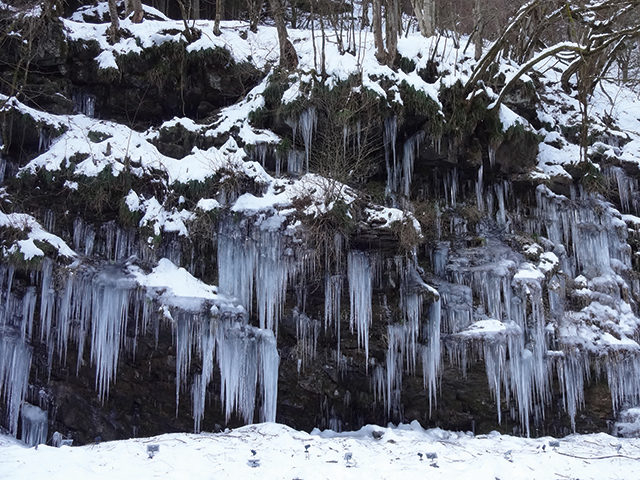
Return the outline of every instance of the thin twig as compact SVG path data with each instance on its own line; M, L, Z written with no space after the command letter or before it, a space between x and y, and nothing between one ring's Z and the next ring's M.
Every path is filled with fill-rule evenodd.
M618 454L614 455L601 456L597 457L585 457L566 453L555 451L559 454L565 456L586 460L598 460L614 458L625 458L638 461L640 457L632 457Z

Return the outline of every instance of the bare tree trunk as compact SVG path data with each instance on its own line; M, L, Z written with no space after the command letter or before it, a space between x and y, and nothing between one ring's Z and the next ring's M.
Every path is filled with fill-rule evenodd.
M398 0L391 0L393 1L388 1L385 9L386 23L386 49L385 62L388 66L392 66L395 62L397 54L397 47L399 32L399 16L400 18L399 4Z
M110 35L111 39L114 43L118 41L119 31L120 27L118 14L116 0L109 0L108 3L109 7L109 11L111 19Z
M191 19L194 20L199 20L200 18L200 0L192 0L191 5Z
M362 0L362 14L361 27L365 27L369 26L369 4L371 0Z
M248 11L250 24L250 30L255 33L257 32L260 15L263 3L263 0L247 0Z
M484 21L482 9L481 4L481 0L475 0L474 11L473 9L474 16L476 20L476 28L474 34L475 35L474 42L474 57L477 62L481 58L483 49L483 39Z
M217 36L221 35L220 26L221 19L222 15L222 0L216 0L216 7L215 20L214 24L213 33Z
M313 55L314 69L317 73L318 66L317 68L317 51L315 33L315 18L314 5L317 0L310 0L310 12L311 34L313 50Z
M326 43L326 38L324 24L324 16L320 15L320 20L322 40L321 45L321 76L324 81L327 77L326 70L326 55L325 51Z
M410 0L416 17L418 21L419 28L423 36L429 37L435 34L435 0Z
M372 4L373 8L373 26L374 42L376 50L376 57L380 62L384 62L385 58L385 52L382 28L382 4L381 0L373 0Z
M183 34L188 43L195 41L196 39L200 37L200 31L196 29L189 26L189 22L188 20L190 15L189 11L191 3L189 6L189 10L185 4L185 0L176 0L180 9L182 20L184 25L184 29Z
M376 59L380 62L390 66L394 64L397 54L397 49L398 37L400 29L399 25L400 9L398 0L389 0L385 2L384 17L385 34L383 36L382 25L382 21L383 13L381 0L373 0L373 28L374 40L376 51Z
M289 40L284 18L284 10L283 0L269 0L272 14L277 31L280 51L280 67L285 70L291 70L296 68L298 64L297 54L293 45Z
M141 23L143 19L144 14L141 2L141 0L125 0L125 17L128 17L133 11L132 22L135 23Z

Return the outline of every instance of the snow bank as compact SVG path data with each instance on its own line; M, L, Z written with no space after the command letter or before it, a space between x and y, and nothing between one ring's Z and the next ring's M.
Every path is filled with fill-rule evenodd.
M0 476L14 480L41 478L65 480L69 478L110 478L114 475L123 480L156 477L171 479L197 478L215 473L215 478L224 479L250 478L359 479L365 478L448 479L470 480L579 478L583 480L632 478L637 466L640 443L639 439L617 439L604 434L572 436L557 440L552 438L523 439L495 433L477 436L435 429L424 430L415 422L397 427L368 426L356 432L337 434L330 431L305 433L281 425L269 423L248 426L215 434L169 434L153 437L102 443L83 447L54 447L40 446L37 450L18 445L10 437L0 436ZM151 444L159 447L152 459L146 451Z

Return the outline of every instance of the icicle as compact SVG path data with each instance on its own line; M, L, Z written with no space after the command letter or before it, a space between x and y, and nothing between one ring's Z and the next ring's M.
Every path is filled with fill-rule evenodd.
M281 173L283 158L283 153L278 149L276 149L275 154L275 175L276 179L281 177Z
M324 327L325 333L332 325L335 329L337 341L336 350L336 358L338 362L341 355L341 327L341 300L343 284L343 275L331 275L327 274L325 278L325 306Z
M108 396L110 383L115 381L120 349L123 341L128 318L129 294L133 285L115 271L110 271L105 269L93 279L91 291L91 362L96 366L96 386L101 402Z
M21 409L21 440L30 447L42 444L46 444L48 429L48 416L46 411L44 411L38 407L27 403L23 403Z
M299 125L305 148L306 168L306 172L309 173L309 164L311 149L312 138L317 122L317 113L316 108L312 106L301 113L299 121Z
M386 358L385 371L386 375L385 382L385 392L387 415L391 415L392 410L397 411L400 406L404 365L404 349L406 345L406 330L403 325L389 325L387 330L388 348Z
M77 92L73 94L72 98L74 105L74 112L83 114L94 119L95 115L95 110L96 96L82 92Z
M384 408L388 413L389 408L386 385L386 376L385 369L381 365L377 365L373 371L372 378L371 376L373 394L374 396L374 402L378 403L382 402Z
M484 166L485 165L481 164L478 170L477 178L476 183L476 197L477 207L479 211L483 212L485 208L484 207L483 197L484 193L483 176L484 170Z
M421 143L425 136L424 132L420 131L414 135L405 142L403 150L402 171L402 192L404 196L408 198L410 195L410 189L416 155L418 154Z
M368 367L369 339L369 328L371 323L372 307L372 270L369 258L364 252L358 251L350 251L348 255L348 274L350 298L350 328L352 332L355 324L357 330L358 342L358 346L364 346L365 350L365 356Z
M302 175L304 170L304 165L305 157L304 153L297 150L292 149L288 151L287 162L287 172L291 175Z
M546 187L540 185L537 189L537 204L536 221L532 223L531 229L539 232L544 224L547 236L553 243L566 245L569 252L568 263L562 266L566 273L574 277L580 272L588 277L611 274L620 264L627 268L631 267L629 248L627 241L627 228L624 222L617 218L606 204L590 196L572 201L563 196L554 194Z
M281 316L289 278L294 275L296 266L286 254L285 250L281 245L281 234L273 232L261 231L257 244L258 256L256 260L255 282L256 288L256 299L260 328L265 328L273 331L277 334L279 321Z
M289 279L293 277L301 266L292 257L293 253L281 244L282 234L255 228L255 239L250 237L248 233L232 220L226 220L221 223L221 229L218 238L218 267L220 292L237 298L250 313L252 310L254 285L260 328L272 329L276 334Z
M200 353L202 364L201 373L193 378L192 389L192 403L194 423L194 431L199 434L201 421L204 416L205 405L206 401L206 391L213 375L214 363L214 354L216 347L216 328L214 323L208 319L201 319L197 317L192 317L193 322L198 330L195 334L197 349ZM188 339L193 342L194 338ZM175 386L179 387L178 381ZM195 326L191 323L190 327Z
M467 286L441 282L438 286L438 291L441 297L441 312L443 331L446 333L455 333L466 329L473 321L473 294L471 289Z
M1 132L0 134L0 184L1 186L4 182L6 173L7 163L7 162L4 155L4 147L5 147L3 138Z
M640 404L640 357L635 351L630 356L624 352L618 354L611 352L604 360L607 377L612 400L613 411L616 413L624 403L635 405Z
M258 162L264 168L266 168L266 160L269 149L269 144L265 143L257 143L252 151L251 158L254 161Z
M496 155L496 150L492 143L490 141L489 143L488 150L488 154L489 164L492 169L495 167Z
M275 422L276 418L278 385L279 356L277 348L276 340L271 331L261 331L258 333L259 343L259 357L260 375L259 379L261 386L262 403L260 420L263 422Z
M253 300L253 285L256 260L257 255L255 242L250 239L246 231L242 230L240 226L230 221L222 221L218 239L218 247L217 251L218 263L219 292L237 298L250 314L252 310Z
M429 401L429 412L431 413L436 401L437 387L437 382L440 370L441 352L440 334L441 328L441 302L438 298L431 306L429 312L429 319L426 330L427 346L423 347L422 352L423 378L424 387L428 389Z
M261 385L262 404L261 411L261 421L275 422L277 399L277 376L279 361L275 340L272 332L241 325L235 324L229 327L220 325L216 335L216 348L221 377L221 396L225 409L225 415L227 422L236 410L246 423L252 423L256 400L257 382Z
M95 238L95 231L91 225L86 225L81 218L75 218L73 226L73 233L74 249L77 251L83 251L85 255L90 256L93 254Z
M43 225L46 231L53 232L55 231L55 213L51 210L49 209L45 211L43 220Z
M498 204L498 211L496 215L496 219L499 225L505 227L507 223L505 204L505 191L508 186L505 181L505 183L498 183L494 186Z
M457 199L459 179L457 167L452 169L447 171L443 179L444 184L445 198L447 201L447 205L453 207L457 206Z
M51 350L49 341L51 338L51 331L54 313L55 299L55 292L53 282L53 261L47 257L43 261L42 266L40 316L40 342L45 343L49 346L49 350Z
M22 312L21 331L21 336L24 341L28 341L31 339L33 328L33 321L37 298L36 288L32 286L26 288L25 294L22 301L23 308Z
M325 278L325 305L324 303L325 320L324 327L325 331L331 326L337 326L337 330L339 330L343 277L342 275L331 275L327 274Z
M31 364L31 351L18 336L9 331L6 328L0 331L0 397L5 401L9 431L13 436L17 435L20 408L27 390L29 375Z
M13 297L11 292L12 288L13 279L15 270L13 265L9 265L7 269L7 286L5 292L5 299L4 314L0 309L0 317L2 320L0 327L3 327L7 322L7 320L11 321L12 312L13 308ZM2 293L2 286L0 282L0 293ZM5 272L0 271L0 275Z
M296 323L296 335L298 350L300 353L300 365L303 370L309 362L315 359L319 331L320 329L320 322L312 319L303 313L298 312L298 310L294 308L293 318Z
M584 387L590 376L590 362L587 354L577 351L573 352L567 352L558 358L557 367L558 380L562 391L564 407L570 418L572 430L575 431L575 419L578 408L584 407Z
M434 249L432 254L432 258L433 270L436 275L440 276L444 276L446 272L446 266L448 262L448 257L450 245L449 242L439 242Z
M383 142L385 153L385 161L387 173L387 179L386 192L387 196L391 196L395 191L394 186L397 184L395 176L397 172L396 148L397 134L397 117L389 117L384 120L383 138Z
M51 144L51 140L50 135L46 127L40 127L38 131L39 135L38 151L41 152L45 151L49 149Z
M505 385L505 390L508 396L509 388L509 378L506 374L506 347L502 342L498 341L489 342L485 341L483 344L483 356L485 364L485 369L487 376L489 385L489 389L496 403L498 425L502 420L501 397L502 385Z
M605 168L604 173L610 182L614 182L617 186L618 194L621 208L623 213L631 213L636 214L640 213L640 183L637 178L627 175L623 168L615 166L611 167Z

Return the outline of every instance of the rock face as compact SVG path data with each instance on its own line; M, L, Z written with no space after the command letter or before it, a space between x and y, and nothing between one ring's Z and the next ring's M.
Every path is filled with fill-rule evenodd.
M481 94L463 105L458 84L442 89L438 102L403 84L393 86L403 105L384 110L350 82L316 88L287 104L285 92L307 88L301 80L264 73L221 48L196 50L175 39L116 56L102 44L105 37L87 40L81 23L51 18L26 83L34 95L2 98L2 187L0 293L0 414L7 429L34 444L57 431L79 443L189 430L212 430L256 421L277 421L299 428L355 429L365 424L418 420L424 425L481 432L497 429L527 435L607 430L617 411L640 403L640 375L637 260L638 169L599 154L598 189L577 166L574 176L534 176L541 150L566 141L537 129L513 112L491 112ZM528 115L535 111L535 94L511 97L513 110ZM97 60L107 51L118 67L101 68ZM178 24L167 22L157 32L170 37ZM144 42L132 25L129 40ZM520 119L508 124L507 113Z

